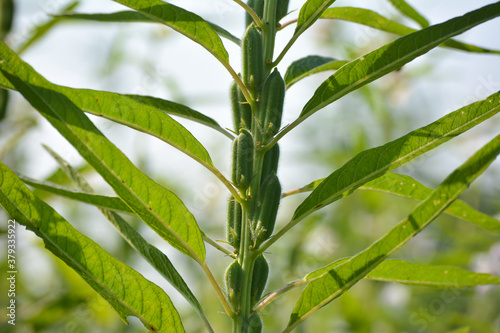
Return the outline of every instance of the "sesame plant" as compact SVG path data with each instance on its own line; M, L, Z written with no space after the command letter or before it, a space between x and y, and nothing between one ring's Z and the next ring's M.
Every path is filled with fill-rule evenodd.
M442 214L448 214L493 232L500 232L500 222L457 199L500 153L500 134L482 147L434 189L428 188L411 177L391 172L397 168L495 116L500 110L500 92L449 113L439 119L385 144L362 151L328 176L296 189L282 189L277 172L280 155L279 141L312 115L362 87L392 72L437 47L444 47L463 52L489 53L496 57L500 52L460 42L454 37L500 15L500 1L433 26L404 0L389 0L407 19L415 21L422 29L413 29L367 9L335 6L335 0L307 0L298 8L289 8L288 0L234 0L241 8L245 32L240 38L194 13L161 0L114 0L129 8L119 12L102 14L66 13L57 19L109 22L146 22L168 26L198 44L215 57L233 81L229 88L227 116L233 118L233 129L225 129L207 115L179 103L154 97L66 87L49 82L7 45L0 41L0 88L18 92L67 140L114 191L116 196L96 194L80 173L50 148L45 147L78 188L70 188L20 175L0 162L0 203L9 216L41 238L46 248L70 267L110 304L126 324L129 316L136 316L150 332L185 332L180 315L166 292L78 231L49 205L35 195L26 185L98 207L126 241L190 303L209 332L214 332L207 315L208 309L202 305L164 252L151 244L125 220L128 215L137 216L175 249L194 261L206 277L206 284L211 287L234 332L264 332L261 311L279 297L296 288L302 290L282 331L290 332L319 310L341 296L362 279L370 279L424 286L464 288L487 284L500 284L500 277L451 266L431 266L388 258ZM268 266L272 247L316 211L361 189L386 192L421 202L402 221L371 245L347 258L331 258L331 263L275 290L265 288L270 274L281 274ZM184 153L215 175L227 190L227 211L225 242L215 241L225 236L206 233L178 196L140 170L96 127L86 114L102 117L156 137ZM355 59L340 60L329 57L312 55L296 60L283 72L279 70L282 57L292 52L295 41L320 19L350 21L401 36L391 42ZM225 135L232 143L230 174L224 174L214 164L207 149L174 117L182 117L206 126ZM292 122L282 123L287 90L293 85L300 91L300 80L320 72L329 72L330 76L319 86ZM281 201L292 195L309 192L287 221L275 225ZM220 256L233 258L224 274L214 274L206 255L206 247L214 247ZM241 47L241 69L232 66L222 38ZM292 30L291 38L281 50L275 47L276 35L287 29ZM317 124L324 130L334 130L335 124Z

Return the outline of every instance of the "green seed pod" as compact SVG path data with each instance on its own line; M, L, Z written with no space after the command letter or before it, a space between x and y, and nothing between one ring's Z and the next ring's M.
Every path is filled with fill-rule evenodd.
M283 111L285 92L285 83L281 75L276 68L266 79L263 85L261 96L261 103L259 113L259 120L264 136L273 136L277 134L280 128Z
M233 142L233 155L232 178L233 184L239 189L244 190L248 188L253 175L254 142L252 134L246 129L241 129L238 137Z
M0 0L0 40L5 40L5 38L10 31L13 23L14 13L14 1L12 0Z
M260 207L257 220L254 228L254 233L256 236L256 246L260 245L261 242L268 239L272 234L275 224L281 196L281 186L278 178L276 174L271 173L264 182L261 189L262 196L259 203Z
M0 89L0 121L1 121L5 118L7 109L7 105L9 100L9 91L5 89Z
M246 100L241 90L238 86L235 81L232 82L230 91L231 99L231 105L233 113L233 123L234 129L237 133L242 128L251 128L252 118L252 113L250 104Z
M243 285L244 275L243 269L237 260L230 264L226 270L225 275L225 279L228 296L231 303L234 308L238 307L239 299L241 295L241 290Z
M227 214L227 223L226 238L229 244L233 246L234 248L239 249L240 245L240 240L242 221L243 216L242 213L242 208L240 204L235 200L234 196L231 195L228 201Z
M267 261L263 255L259 255L256 259L254 266L254 269L252 277L251 292L251 298L253 303L252 306L258 302L262 296L266 285L269 274L269 265Z
M250 333L261 333L263 329L263 325L262 320L257 312L253 312L247 319L245 322L243 332Z
M263 161L262 172L262 182L263 182L267 179L269 175L278 173L277 172L278 165L280 153L279 146L278 144L275 144L270 150L265 153Z
M262 35L258 28L252 23L247 29L242 40L242 80L245 85L253 95L255 98L258 89L259 89L265 75L265 65L263 44Z
M264 0L248 0L247 5L251 8L252 8L259 18L262 19L264 10ZM247 27L255 21L253 19L247 12L246 17L246 27Z

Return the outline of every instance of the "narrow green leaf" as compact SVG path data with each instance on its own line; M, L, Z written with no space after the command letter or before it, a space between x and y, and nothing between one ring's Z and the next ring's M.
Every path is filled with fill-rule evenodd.
M209 117L205 117L200 113L180 104L146 96L129 96L110 92L85 89L75 89L53 84L44 79L37 82L38 86L58 93L68 99L79 108L88 113L108 119L154 136L176 148L194 159L214 173L220 173L215 167L208 153L201 143L185 128L165 113L170 113L196 119L214 128L218 126L215 121L211 122ZM39 75L35 70L16 56L12 51L5 52L5 60L19 68L18 75ZM218 131L224 131L219 126Z
M359 188L361 190L371 190L383 192L420 201L424 200L432 193L432 189L428 188L411 177L393 173L388 173L366 184ZM474 209L461 200L455 200L445 211L445 213L476 225L493 232L500 232L500 221L489 216Z
M229 64L229 56L219 36L210 25L199 16L186 10L160 0L113 0L137 11L155 21L166 25L186 36L206 49L220 61L225 64Z
M210 26L220 37L225 38L230 41L234 43L239 46L241 46L241 40L222 27L211 22L208 22L207 20L207 22Z
M288 327L284 332L289 332L313 313L345 292L376 267L392 253L402 246L429 224L453 202L463 192L467 189L471 182L475 179L490 165L500 152L500 135L492 140L446 178L430 196L418 206L414 210L408 217L367 249L358 254L348 261L336 267L321 277L311 282L303 291L292 313Z
M177 271L167 256L157 248L148 242L132 227L119 215L107 209L99 209L102 213L112 224L120 234L129 244L136 251L151 264L153 268L163 276L195 309L199 313L207 328L212 332L213 331L204 313L203 308L189 288L182 277ZM87 193L94 194L94 190L77 170L59 155L47 146L43 146L56 161L60 167L69 178L76 183L79 188Z
M125 95L128 97L144 105L153 107L170 115L181 117L202 124L218 131L226 136L232 140L234 136L226 130L221 127L215 120L201 113L181 104L158 98L149 96L137 95Z
M402 260L392 259L386 259L373 269L365 278L379 281L400 283L404 284L444 288L464 288L473 287L479 285L500 284L500 277L485 273L479 273L471 272L455 266L434 266L410 263ZM332 263L320 269L314 271L308 274L302 279L303 283L308 283L324 276L347 262L352 258L343 258Z
M359 190L366 190L377 191L412 199L420 201L424 200L431 194L432 190L409 176L392 173L387 173L378 178L368 182L359 188ZM500 221L489 216L474 209L461 200L457 200L445 210L445 213L476 225L493 232L500 232ZM314 190L324 179L320 179L311 183L300 189L288 192L292 194L310 191Z
M298 37L300 35L310 27L319 19L321 15L335 0L307 0L300 10L298 18L297 25L295 30L294 35Z
M97 244L77 231L55 211L47 204L32 194L15 174L0 162L0 203L12 218L32 231L43 240L47 249L62 260L76 272L114 308L126 323L128 316L134 316L140 319L148 330L154 332L185 332L180 318L170 299L161 288L146 279L136 271L122 263L100 248Z
M291 223L295 224L314 211L323 207L328 204L348 195L364 184L400 166L466 131L494 115L500 111L500 91L490 96L486 99L461 108L424 127L411 132L400 138L381 146L361 152L321 182L296 210Z
M495 3L450 20L424 29L400 38L365 55L346 64L321 84L312 97L304 107L297 121L302 121L317 111L347 94L389 73L400 68L405 64L436 47L450 38L466 31L477 25L494 18L500 15L500 3Z
M379 30L403 36L418 31L417 29L410 28L387 18L373 11L367 9L354 7L336 7L327 9L323 14L321 18L328 19L337 19L356 23L371 27ZM500 54L499 50L493 50L459 42L455 40L450 39L439 45L470 52L483 53L491 53Z
M369 279L387 282L393 282L411 285L425 286L443 288L463 288L472 287L480 285L496 284L500 284L500 278L491 274L471 272L458 267L450 266L435 266L409 263L402 260L390 259L382 262L365 277Z
M295 61L288 67L284 77L287 89L300 80L306 77L316 73L332 70L336 70L347 63L347 61L341 60L337 60L333 58L327 57L317 56L311 55L313 56L308 56Z
M42 38L56 25L58 24L59 20L58 18L53 18L45 23L39 26L34 30L33 35L22 44L17 51L19 55ZM61 10L62 13L68 12L74 9L79 5L80 1L72 1Z
M15 90L15 88L4 76L0 71L0 88L8 89L11 90Z
M154 23L155 21L147 16L139 12L135 11L119 11L121 12L105 13L90 13L92 14L84 13L67 13L54 16L61 19L76 20L82 20L99 22L110 23Z
M430 25L429 21L415 9L411 6L404 0L389 0L401 13L418 23L422 28L426 28Z
M400 35L406 35L418 31L404 25L389 19L381 15L374 11L367 9L355 7L334 7L326 10L321 17L323 19L335 19L347 21L364 25L380 30Z
M161 113L180 117L194 121L216 130L232 140L233 135L223 128L213 119L184 105L155 97L139 95L125 95L102 91L70 88L49 83L50 88L63 94L86 112L105 118L155 136L189 155L204 164L213 165L209 155L205 148L195 139L193 135L170 117L161 115ZM0 88L15 90L14 86L0 73ZM164 127L156 127L149 125L151 121L160 123ZM108 104L105 109L102 105L103 100ZM168 135L172 132L181 135ZM139 121L130 121L139 117ZM193 151L188 151L188 147L192 147ZM145 121L149 118L152 120Z
M33 187L39 189L58 195L102 208L110 209L110 210L132 214L135 213L118 197L113 197L101 195L80 191L62 186L52 182L36 180L22 175L17 175L24 183Z
M94 21L100 22L113 23L155 23L155 21L147 16L135 11L119 11L121 12L109 13L95 13L91 14L77 13L70 13L54 16L61 19L70 19ZM207 21L210 26L219 36L227 39L238 45L241 45L241 40L233 35L228 31L217 25Z
M339 266L340 266L352 259L349 256L348 258L344 258L337 260L334 262L326 266L307 274L303 279L305 281L309 282L317 279L327 274L332 270Z
M4 75L15 87L78 151L85 160L96 169L111 186L122 200L147 224L174 247L201 263L205 261L205 249L200 230L194 218L181 201L176 195L154 182L132 164L130 160L103 135L76 105L64 95L49 88L50 84L29 66L19 60L15 54L4 44L0 42L0 69ZM155 126L161 126L161 124L151 124Z
M455 330L447 332L449 333L469 333L470 331L470 327L464 327L462 328L457 329Z

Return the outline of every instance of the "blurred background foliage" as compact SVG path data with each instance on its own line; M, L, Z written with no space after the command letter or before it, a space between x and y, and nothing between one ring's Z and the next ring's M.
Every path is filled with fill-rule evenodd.
M50 80L71 86L159 96L185 104L208 114L228 128L231 124L228 94L230 78L187 42L170 30L160 26L139 24L124 25L58 21L47 14L70 10L88 12L111 11L120 7L89 0L81 2L18 0L12 34L3 37L11 46L24 53L24 58ZM456 51L436 50L402 69L352 94L325 110L283 139L280 175L285 190L290 190L326 176L361 151L396 138L466 104L485 97L500 88L499 56L462 54ZM386 333L445 332L462 327L471 327L471 332L500 333L500 287L488 287L455 290L414 287L370 281L363 281L298 328L296 332L382 332ZM408 214L417 203L381 193L358 191L352 195L319 211L300 224L270 250L271 276L267 290L271 291L339 258L355 254L377 239ZM106 303L74 273L45 250L41 241L18 226L17 333L46 332L143 332L133 317L129 326L125 326ZM109 138L119 146L136 164L156 181L177 193L194 214L203 230L214 239L224 239L226 192L209 173L176 151L145 135L100 119L92 118ZM72 187L71 182L43 150L41 143L47 144L78 168L99 193L113 194L104 182L16 93L11 92L5 115L0 122L0 160L24 175ZM394 256L412 262L439 265L456 265L467 269L500 275L500 240L498 236L453 218L442 216ZM122 240L95 208L36 190L36 194L54 207L79 230L93 239L109 252L167 290L183 318L187 332L204 332L202 323L187 303ZM392 40L394 36L347 23L330 21L318 23L301 44L292 49L280 68L283 73L287 64L305 54L329 55L342 59L352 59ZM500 122L496 117L481 126L396 171L413 177L433 188L453 169L491 136L497 134ZM204 306L216 332L230 332L230 324L195 263L174 251L141 222L127 216L128 221L150 241L168 254ZM478 210L500 218L500 165L496 162L461 198ZM172 1L241 35L243 13L230 0L219 0L200 5L194 1ZM180 120L207 147L217 166L228 173L230 141L199 126ZM295 290L278 299L263 311L266 332L280 332L301 290ZM326 75L320 74L292 87L287 98L285 121L294 119L307 99ZM429 0L419 5L425 14L426 6L446 18L480 6L479 2L447 1L449 15ZM300 194L283 199L278 223L285 223L306 194ZM220 282L230 259L209 248L209 263ZM500 26L497 22L466 38L475 41L479 35L494 45L483 45L500 49L494 27ZM403 23L411 24L395 14L385 0L368 4L388 16ZM5 248L6 223L0 223L1 247ZM237 48L227 44L236 68L238 63ZM337 1L338 5L369 5L365 2ZM0 331L7 332L13 328L1 320ZM0 257L0 271L7 272L5 258ZM7 282L1 278L0 287L4 299ZM291 1L290 9L300 7L301 1ZM0 316L6 319L6 311L2 301ZM7 221L6 212L0 211L0 220Z

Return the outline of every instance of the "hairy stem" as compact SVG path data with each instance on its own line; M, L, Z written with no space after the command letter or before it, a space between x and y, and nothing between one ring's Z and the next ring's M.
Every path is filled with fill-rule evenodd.
M255 309L255 311L259 312L261 311L268 305L277 298L290 290L300 286L308 282L309 281L307 281L303 279L288 284L282 288L272 293L265 298Z
M228 315L228 316L232 318L236 315L235 314L231 308L223 292L209 268L207 264L205 262L201 262L200 265L202 268L205 274L212 285L225 311Z

